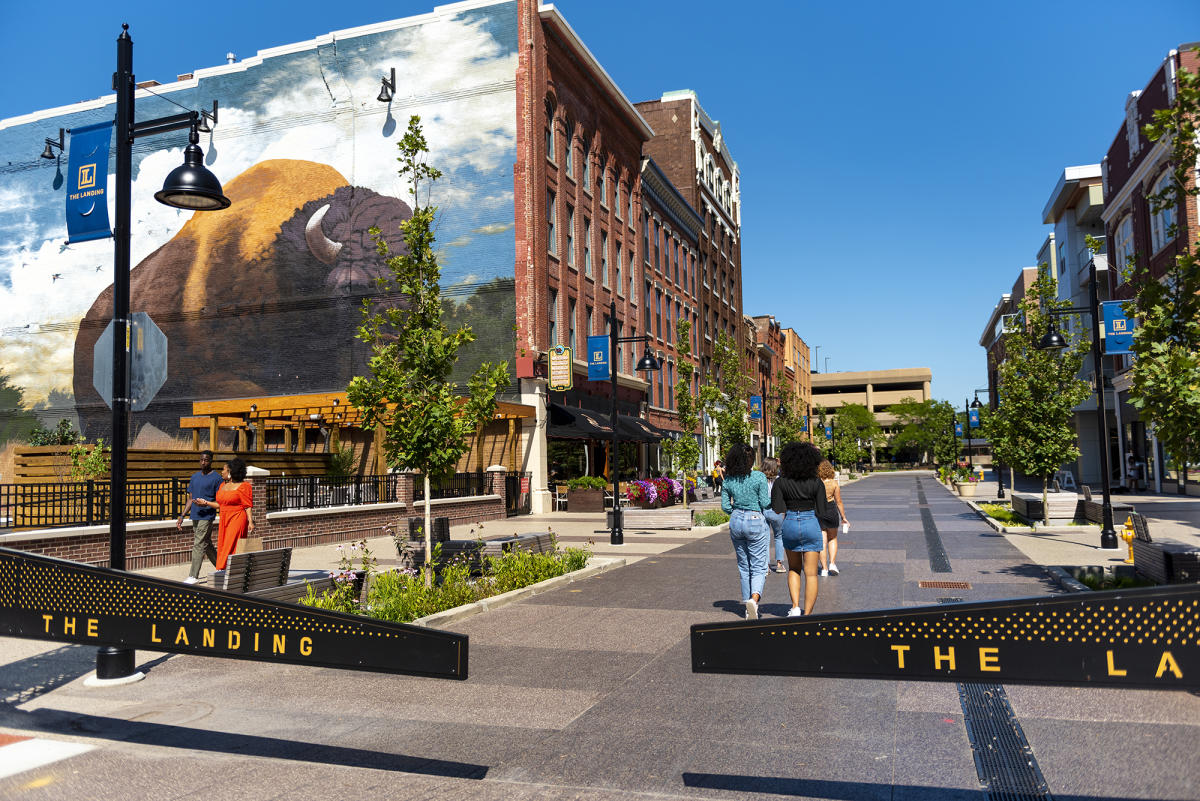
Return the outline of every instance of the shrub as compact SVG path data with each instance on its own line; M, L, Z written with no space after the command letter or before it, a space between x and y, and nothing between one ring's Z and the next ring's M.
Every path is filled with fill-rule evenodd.
M603 477L595 476L583 476L578 478L569 479L566 483L570 490L604 490L609 484Z
M721 525L729 521L730 517L724 511L717 509L702 511L695 516L694 521L694 526L714 526Z

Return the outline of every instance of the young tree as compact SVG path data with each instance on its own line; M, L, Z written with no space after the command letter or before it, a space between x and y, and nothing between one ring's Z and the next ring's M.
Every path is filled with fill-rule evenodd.
M1040 350L1036 347L1049 328L1051 317L1048 310L1068 308L1071 302L1058 300L1055 282L1042 263L1039 274L1017 308L1021 323L1004 335L1005 360L997 366L999 403L995 413L985 417L983 433L989 439L995 459L1042 479L1044 522L1048 523L1047 486L1051 475L1064 463L1078 458L1077 436L1074 426L1074 408L1091 394L1092 390L1077 374L1090 347L1090 338L1064 332L1070 345L1064 350Z
M364 318L356 337L371 345L370 375L353 377L348 389L349 401L362 412L364 428L382 426L385 457L390 466L421 471L425 492L425 584L432 585L432 557L430 495L431 478L447 475L466 452L477 429L494 415L497 393L509 383L508 364L482 363L469 379L466 399L457 397L450 379L460 349L475 338L467 325L449 332L440 295L440 267L433 247L436 206L420 204L422 188L428 201L429 187L442 173L424 161L429 150L417 116L413 115L399 144L399 174L408 179L413 201L413 216L401 225L406 250L393 255L377 227L369 229L379 253L384 256L391 275L378 281L381 298L403 298L402 302L364 301Z
M947 433L953 426L955 415L953 407L946 401L932 399L921 401L908 397L888 409L896 417L899 430L892 436L891 445L893 449L913 449L919 453L921 462L932 460L934 464L942 465L956 461L957 452Z
M750 427L747 410L752 384L751 378L744 373L739 353L735 342L726 332L720 331L713 348L712 365L708 383L702 385L700 390L701 406L716 423L718 436L717 448L720 453L735 443L748 443L750 439Z
M781 445L802 441L804 437L803 417L797 412L794 406L795 396L786 390L785 375L782 371L777 375L777 385L781 388L776 400L783 410L773 409L771 421L773 434L779 439Z
M677 416L682 435L677 439L667 439L662 441L662 448L669 458L671 466L682 474L684 485L684 508L687 508L687 478L694 478L699 461L700 447L694 433L699 423L699 401L692 393L692 379L696 367L689 361L691 321L681 318L676 323L677 335L676 340L679 357L678 366L678 381L674 388Z
M1138 292L1135 298L1125 309L1136 317L1133 350L1135 357L1131 373L1130 403L1153 423L1155 432L1183 480L1188 463L1200 462L1200 245L1192 246L1184 236L1172 264L1160 281L1149 273L1149 260L1144 258L1123 266ZM1194 175L1197 163L1197 119L1200 114L1200 80L1196 74L1181 68L1178 73L1179 87L1173 107L1154 111L1154 121L1143 129L1151 142L1168 141L1171 151L1169 167L1173 180L1160 192L1148 197L1153 215L1174 209L1166 237L1173 240L1179 232L1179 219L1188 219L1189 200L1200 194Z

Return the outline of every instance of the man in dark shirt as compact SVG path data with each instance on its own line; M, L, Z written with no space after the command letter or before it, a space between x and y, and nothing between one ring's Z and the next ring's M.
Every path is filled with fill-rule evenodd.
M190 514L193 533L192 559L189 574L184 583L193 584L199 581L201 567L206 556L215 566L217 554L212 537L212 530L217 508L194 503L198 499L215 503L216 491L222 480L220 474L212 469L213 453L208 450L203 450L200 457L200 470L192 475L188 487L189 500L177 522L177 529L182 531L183 516Z

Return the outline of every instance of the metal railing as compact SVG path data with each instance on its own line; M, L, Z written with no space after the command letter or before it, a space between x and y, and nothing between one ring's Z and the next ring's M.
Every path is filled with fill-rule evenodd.
M399 477L394 474L341 477L308 476L256 478L254 482L257 506L267 513L292 509L307 509L337 506L395 502L400 500L398 491Z
M454 473L441 479L431 480L430 493L432 500L440 499L469 497L486 494L486 473L474 472ZM413 475L413 501L425 501L424 481L420 475Z
M0 484L0 528L49 528L108 524L111 498L109 481L105 480L91 480L83 482L23 484ZM157 479L126 482L126 518L129 522L176 518L187 502L187 479Z
M508 472L505 476L506 500L506 517L531 513L532 479L532 472Z

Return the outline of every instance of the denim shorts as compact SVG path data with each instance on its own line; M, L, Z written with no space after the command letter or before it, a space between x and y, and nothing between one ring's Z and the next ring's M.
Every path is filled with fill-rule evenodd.
M814 511L789 511L784 516L782 531L783 544L788 551L804 552L819 552L823 549L822 531Z

